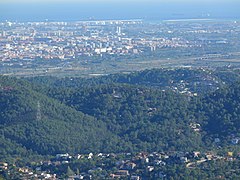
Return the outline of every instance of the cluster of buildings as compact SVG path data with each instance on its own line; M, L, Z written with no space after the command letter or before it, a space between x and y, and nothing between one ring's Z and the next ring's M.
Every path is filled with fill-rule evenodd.
M94 21L72 22L35 22L21 23L13 22L15 23L8 22L0 23L1 30L0 33L0 61L20 60L53 59L58 59L62 60L71 59L77 59L81 57L98 56L108 55L115 56L133 54L138 54L144 52L150 52L163 47L191 47L194 45L180 37L169 37L149 36L140 31L141 26L149 26L140 20L107 20L105 21ZM173 32L165 30L169 35Z
M12 168L6 163L0 163L0 170L8 173L10 178L13 172L13 168L22 178L49 179L57 179L65 177L67 179L119 179L125 178L133 180L149 179L150 178L161 179L168 178L168 174L165 172L167 165L183 165L187 168L196 168L202 163L220 160L227 161L238 161L240 158L240 154L234 154L233 152L229 152L223 157L212 152L202 153L198 151L190 152L179 152L173 151L171 152L158 152L148 153L144 152L132 154L133 153L121 153L117 154L113 153L108 154L102 153L95 154L91 153L87 154L79 154L71 156L68 153L64 154L58 154L52 159L47 161L43 161L39 163L35 163L31 166L25 167L18 167ZM73 168L74 164L76 166L78 162L83 162L87 163L87 161L96 163L88 169L83 171L77 169L77 173ZM61 172L61 175L57 174L54 170L64 169L63 167L68 170Z
M56 174L51 174L47 172L43 171L33 171L31 168L27 167L16 167L16 165L9 165L9 164L4 162L0 162L0 176L1 178L1 174L8 179L57 179Z
M196 71L191 71L195 69L190 66L186 66L181 68L181 71L178 71L176 68L174 73L172 70L166 70L166 72L165 73L169 75L169 80L163 83L165 84L161 84L164 90L163 91L166 89L170 89L175 92L178 93L191 97L197 96L204 93L214 91L218 89L219 89L222 84L225 84L225 82L222 82L220 78L219 78L206 68L200 68ZM175 75L171 78L171 73Z

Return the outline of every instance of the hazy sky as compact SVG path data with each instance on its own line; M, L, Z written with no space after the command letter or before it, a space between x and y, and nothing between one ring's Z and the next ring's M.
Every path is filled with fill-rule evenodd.
M179 3L179 2L186 3L200 3L198 2L205 3L211 3L215 2L217 3L224 2L228 3L239 2L239 0L0 0L0 3L47 3L45 2L50 3L62 2L69 3L76 3L89 2L87 3L96 2L102 2L119 3L134 2L138 3L149 2L153 2L158 3L165 2L170 3L174 2Z
M0 21L8 20L29 21L42 20L46 19L53 20L68 20L97 19L125 19L136 18L159 19L168 19L191 18L236 18L240 19L240 0L0 0Z

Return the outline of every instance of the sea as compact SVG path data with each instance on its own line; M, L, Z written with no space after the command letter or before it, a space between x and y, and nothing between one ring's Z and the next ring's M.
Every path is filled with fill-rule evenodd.
M148 3L139 3L136 1L129 3L116 3L109 1L102 3L99 1L95 1L95 3L69 3L48 3L0 3L0 22L9 21L19 22L50 21L70 21L91 20L128 19L158 20L199 19L240 19L240 2L235 1L231 3L186 3L169 3L161 1L163 3L154 3L151 1Z

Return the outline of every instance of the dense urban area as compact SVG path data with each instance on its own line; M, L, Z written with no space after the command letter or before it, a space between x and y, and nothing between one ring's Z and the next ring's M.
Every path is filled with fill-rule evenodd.
M146 68L187 65L196 66L216 66L226 63L238 64L240 42L239 44L240 21L231 20L221 21L208 19L173 21L148 22L140 20L115 20L64 22L26 22L24 23L7 21L0 24L1 29L0 36L0 72L3 74L14 75L35 75L68 74L79 76L79 75L110 74L118 72L132 71Z

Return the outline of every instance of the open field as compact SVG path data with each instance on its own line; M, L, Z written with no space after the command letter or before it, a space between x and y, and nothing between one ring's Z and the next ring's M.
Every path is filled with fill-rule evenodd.
M201 57L195 57L173 58L148 60L126 60L108 61L108 60L91 63L82 63L74 61L62 62L55 65L39 65L35 68L29 67L14 68L10 67L1 69L1 74L13 76L41 76L45 75L56 76L72 76L87 77L98 76L117 73L126 73L134 71L138 71L146 69L159 68L184 67L208 67L212 68L222 66L232 65L236 66L240 66L240 57L236 56L233 58L213 58L205 59L201 60Z

